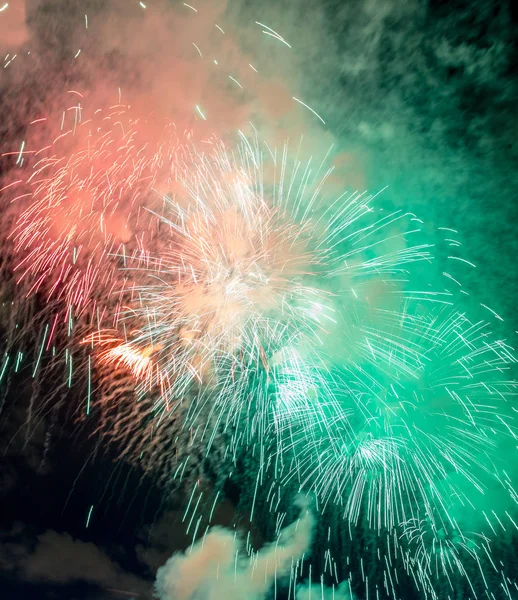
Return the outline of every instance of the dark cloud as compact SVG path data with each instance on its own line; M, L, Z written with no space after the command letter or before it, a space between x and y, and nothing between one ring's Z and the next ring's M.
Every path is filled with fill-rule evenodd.
M62 534L52 531L48 531L38 537L37 545L33 553L28 556L23 565L23 570L26 576L31 579L53 581L63 583L80 580L98 584L103 587L109 587L118 588L129 591L136 595L145 595L149 590L147 583L135 576L125 572L100 549L92 543L75 540L67 533Z
M93 543L75 539L69 533L60 533L50 530L43 533L34 538L30 534L22 525L18 524L10 531L2 534L0 546L0 570L13 573L21 580L31 582L64 585L82 582L116 593L142 598L151 598L151 584L143 579L126 571L118 564L100 547Z

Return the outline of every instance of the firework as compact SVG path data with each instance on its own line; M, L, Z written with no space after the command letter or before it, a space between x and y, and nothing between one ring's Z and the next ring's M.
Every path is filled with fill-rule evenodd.
M405 553L404 569L433 595L441 577L468 576L470 562L486 577L481 561L489 548L485 534L464 533L462 507L475 511L483 504L484 490L497 484L507 494L504 473L495 461L500 447L515 440L508 407L515 393L515 382L502 376L516 363L510 348L502 341L491 341L485 324L472 324L452 307L450 292L416 291L416 268L431 261L430 247L410 240L421 237L414 215L375 213L371 198L352 193L334 201L325 201L325 182L330 172L321 166L310 179L307 165L288 160L287 149L270 170L257 140L245 140L233 154L221 146L180 168L181 193L164 201L162 213L152 212L161 226L160 241L153 252L145 249L126 264L124 306L113 329L93 332L84 340L96 349L99 367L126 371L132 380L138 400L117 396L100 400L101 430L120 445L124 456L133 456L168 479L199 481L207 464L221 484L248 451L257 457L249 475L255 474L253 506L261 503L259 489L268 478L286 490L313 492L322 508L355 528L366 523L378 536L395 535L398 551ZM271 494L265 502L275 511ZM435 560L435 576L428 573Z
M290 588L295 592L298 580L307 580L311 592L311 567L318 567L324 596L324 581L374 597L398 597L398 589L410 582L428 598L447 598L449 594L490 595L494 584L510 598L512 581L496 565L495 538L515 525L516 493L498 454L516 449L512 402L517 389L512 374L516 361L511 346L492 337L485 323L472 323L458 307L456 297L426 275L434 256L415 214L382 211L375 198L356 191L333 197L332 151L320 162L302 157L302 141L273 150L251 125L248 136L195 136L187 129L178 135L172 121L138 116L120 101L106 109L86 110L82 95L72 91L73 101L58 119L35 119L21 148L11 153L14 175L1 192L8 200L4 271L14 270L18 306L32 307L9 324L10 346L19 321L38 323L31 375L64 367L63 387L71 388L73 371L84 374L86 394L80 411L96 424L92 428L119 449L119 456L149 470L169 487L183 483L189 495L185 516L194 541L200 531L208 483L217 490L211 511L231 479L243 490L240 507L254 518L264 515L264 529L278 535L294 495L302 492L314 496L319 520L315 558L291 568ZM503 510L485 512L487 496L493 491L505 500ZM6 354L0 376L23 359L20 351ZM270 27L257 22L264 33L290 49L290 44ZM188 107L205 124L211 121L201 103ZM290 95L290 99L324 122L311 106ZM228 76L241 92L245 78ZM206 59L198 44L193 44L200 59ZM361 571L362 583L351 579Z
M252 420L263 434L272 408L268 388L274 387L277 376L282 381L276 420L283 417L281 407L294 397L299 384L300 415L309 409L305 392L312 387L310 373L332 363L326 341L341 324L334 318L339 312L336 299L345 280L357 274L355 295L362 294L362 284L371 289L373 278L399 273L407 263L430 259L426 246L405 247L368 262L359 262L366 247L387 241L380 232L387 232L403 215L381 218L374 228L366 223L361 230L354 229L361 220L370 216L369 198L357 193L339 198L326 209L314 207L330 172L309 179L307 166L295 163L291 175L286 175L286 156L277 165L282 180L264 181L264 154L248 142L242 145L237 159L221 148L209 156L202 156L179 178L187 197L166 200L163 213L155 216L163 226L159 256L145 250L127 269L134 284L127 287L127 299L118 324L125 334L94 332L86 341L102 346L101 361L126 365L134 374L141 393L158 390L157 412L170 410L199 387L198 404L209 402L227 423L239 420L253 380L253 389L262 388L264 400ZM340 250L352 238L346 260ZM249 420L245 429L254 437L256 429ZM305 361L303 353L315 354ZM216 400L206 400L206 393Z

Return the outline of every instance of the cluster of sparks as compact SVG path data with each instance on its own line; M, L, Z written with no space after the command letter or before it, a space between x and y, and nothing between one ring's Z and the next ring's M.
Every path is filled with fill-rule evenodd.
M87 355L88 411L97 414L100 432L118 444L122 456L136 461L170 480L187 478L195 448L203 461L217 454L223 481L246 453L254 457L252 515L261 499L279 517L280 491L313 493L324 521L329 514L349 538L361 524L373 533L384 584L372 588L361 564L365 594L398 598L398 569L402 566L425 598L456 598L453 578L465 579L469 598L513 597L518 587L491 558L491 534L517 528L513 515L518 497L497 453L516 447L511 405L517 389L511 373L516 360L511 347L493 338L486 322L473 323L455 307L454 294L419 286L423 271L433 259L432 248L423 240L419 218L403 212L385 214L376 208L375 199L354 191L329 200L326 184L332 171L325 162L304 161L287 145L277 153L253 134L230 147L214 139L201 150L184 131L180 137L171 123L150 140L142 123L121 103L87 116L77 92L76 102L64 115L59 136L35 150L30 137L18 155L17 170L23 175L4 189L17 216L8 237L16 255L14 274L26 297L38 294L53 308L43 312L46 321L34 373L45 352L63 343L68 380L74 351L80 346ZM503 515L483 512L490 532L464 532L462 511L482 512L485 491L496 486L509 498ZM352 576L342 559L326 552L322 573L336 584ZM114 382L119 373L128 374L129 392L123 394ZM186 515L201 504L194 484ZM298 567L291 570L294 590Z
M49 298L64 299L66 305L79 310L90 302L104 282L99 281L106 273L104 258L111 253L124 252L124 244L137 235L146 226L139 223L142 200L156 184L164 170L164 164L171 165L177 146L174 142L175 132L172 126L157 142L139 140L139 121L130 117L127 107L121 104L111 106L107 111L97 110L88 118L84 116L79 92L70 92L79 98L63 115L62 130L52 143L37 150L22 149L20 155L32 163L32 174L25 182L19 181L12 202L17 208L21 204L21 212L12 235L16 242L16 251L23 256L16 268L20 281L30 276L33 282L29 293L45 290ZM33 126L42 125L47 119L37 119ZM66 112L71 112L72 118L65 122ZM154 146L147 152L147 145ZM51 281L51 288L44 290Z

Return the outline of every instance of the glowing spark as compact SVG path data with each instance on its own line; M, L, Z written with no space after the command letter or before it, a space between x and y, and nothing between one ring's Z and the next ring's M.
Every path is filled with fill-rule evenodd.
M40 348L38 356L34 366L33 374L33 378L35 377L38 370L44 349L47 335L48 333L48 323L45 327L45 329L43 339Z
M88 513L86 523L85 528L88 528L90 523L91 518L94 507L94 505L91 505L91 506Z
M0 12L4 12L8 7L10 5L6 2L3 6L0 7Z
M209 524L212 520L212 519L217 502L219 498L220 492L218 491L215 496L213 504L209 514Z
M294 100L309 110L324 124L325 124L325 122L323 118L313 109L305 103L299 99L295 97L293 97Z
M255 23L260 26L264 28L263 33L264 33L280 41L286 45L287 47L291 48L291 45L281 36L271 28L261 23L256 21Z
M17 162L15 163L18 165L21 163L24 149L25 147L25 141L23 141L21 145L21 146Z
M17 373L22 360L23 360L23 352L18 352L15 368L15 372Z
M4 362L0 373L0 382L1 382L4 376L7 366L9 362L9 354L6 354L4 358Z
M7 185L2 188L0 188L0 192L2 192L8 189L21 183L22 182L21 180L17 180Z
M234 82L242 89L243 89L243 86L233 77L229 75L229 78Z
M204 114L201 110L199 106L197 104L195 108L203 120L207 120Z
M88 380L87 385L87 400L86 413L87 417L90 413L91 403L92 379L92 372L91 357L89 354L88 359L88 367L87 376Z
M73 361L72 354L67 355L68 360L68 364L69 368L68 375L68 387L70 388L72 387L73 367Z
M458 257L452 256L448 256L449 259L451 259L466 263L467 264L474 268L476 268L476 265L465 259Z
M484 304L481 303L481 306L486 309L494 315L498 320L503 321L505 320L493 310Z

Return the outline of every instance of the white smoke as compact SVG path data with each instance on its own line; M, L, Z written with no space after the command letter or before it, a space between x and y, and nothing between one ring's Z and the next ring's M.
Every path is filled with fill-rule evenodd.
M175 553L158 572L155 586L156 596L161 600L257 600L264 599L276 581L282 580L289 576L292 567L310 548L313 537L314 517L306 505L302 505L299 519L282 530L276 542L268 544L255 553L247 554L243 541L237 533L221 528L214 528L202 539L194 544L184 553Z

